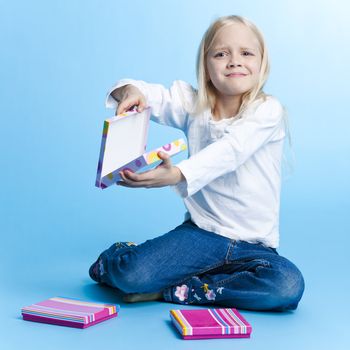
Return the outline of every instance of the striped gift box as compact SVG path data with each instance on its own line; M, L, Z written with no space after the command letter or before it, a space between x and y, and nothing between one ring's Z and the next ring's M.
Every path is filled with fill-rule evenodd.
M74 327L75 328L86 328L95 324L117 316L120 308L119 305L88 302L76 299L61 297L54 297L38 303L27 306L22 308L22 315L24 320L45 323Z
M249 338L252 330L251 326L237 310L233 308L227 308L223 309L198 309L176 310L170 310L170 316L174 324L184 339L198 339L221 338Z

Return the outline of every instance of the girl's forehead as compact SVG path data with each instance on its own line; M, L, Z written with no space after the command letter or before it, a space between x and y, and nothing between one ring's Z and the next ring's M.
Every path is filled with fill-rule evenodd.
M257 37L253 31L247 26L243 24L237 23L233 23L229 25L222 28L217 32L215 36L212 44L212 48L223 46L227 46L231 45L250 48L254 48L259 49L259 42Z

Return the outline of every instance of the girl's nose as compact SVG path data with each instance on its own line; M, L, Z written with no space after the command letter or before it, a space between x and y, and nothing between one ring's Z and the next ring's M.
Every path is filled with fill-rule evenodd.
M227 65L231 68L237 67L241 67L241 64L230 63Z
M235 55L232 55L230 58L229 63L228 61L228 66L229 68L236 67L241 67L241 62L239 60L239 56Z

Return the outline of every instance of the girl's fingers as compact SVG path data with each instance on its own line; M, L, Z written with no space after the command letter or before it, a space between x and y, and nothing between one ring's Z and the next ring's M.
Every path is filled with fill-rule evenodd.
M127 182L128 180L125 176L124 172L123 171L119 172L119 173L121 177L124 182Z
M144 187L148 188L153 187L157 187L158 183L158 181L153 177L155 176L150 176L151 171L140 174L136 174L129 171L121 171L120 174L122 181L118 182L118 186L119 185L126 187Z
M134 181L127 179L126 179L122 181L118 181L117 184L118 185L131 188L138 188L142 187L149 188L154 186L157 184L152 184L151 182L147 181Z
M127 98L119 103L116 113L116 115L124 113L130 110L134 107L136 106L138 112L142 112L146 107L146 102L144 99L140 98L139 99L135 98Z
M132 108L136 106L138 112L142 112L144 110L145 106L145 101L142 100L144 99L138 98L127 98L119 103L116 114L121 114L131 110Z
M146 107L146 103L145 101L141 99L137 108L137 110L139 113L143 111Z
M133 173L129 171L127 171L124 173L123 173L122 177L124 181L127 180L135 181L136 182L140 182L151 181L155 178L154 177L152 174L152 170L139 174Z
M139 185L139 182L136 181L135 178L134 174L128 171L122 171L119 173L124 183L128 185Z
M124 100L126 101L122 101L118 106L117 113L117 115L127 112L132 107L138 104L134 102L136 101Z

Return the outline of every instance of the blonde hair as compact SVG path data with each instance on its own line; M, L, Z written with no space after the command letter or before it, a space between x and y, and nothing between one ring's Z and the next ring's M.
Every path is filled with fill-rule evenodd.
M199 114L209 108L214 111L216 100L215 88L210 81L206 67L206 61L209 50L211 49L217 34L220 29L235 23L243 24L249 28L257 38L261 55L261 63L258 81L254 87L243 94L242 98L242 102L238 112L234 120L241 118L244 112L255 100L261 98L265 100L267 94L262 90L268 78L270 70L270 66L267 47L262 33L250 20L240 16L232 15L220 17L211 24L205 33L200 44L197 55L197 64L196 64L198 88L196 95L196 100L195 104L191 109L192 114ZM283 120L289 147L287 151L284 147L283 158L283 164L282 168L284 168L288 178L291 173L293 173L295 160L287 113L286 109L283 106Z
M199 114L209 108L214 109L216 100L215 90L209 78L206 67L206 61L207 55L213 44L219 30L234 23L239 23L249 27L255 35L259 44L259 50L261 54L261 64L258 82L254 87L243 94L242 98L242 102L237 115L236 118L240 117L250 104L260 97L266 98L266 96L263 90L264 85L268 77L270 68L267 49L263 35L257 27L250 21L240 16L233 15L231 16L224 16L219 18L212 23L205 33L202 39L198 50L196 67L197 71L198 90L197 94L196 103L194 107L194 114Z

